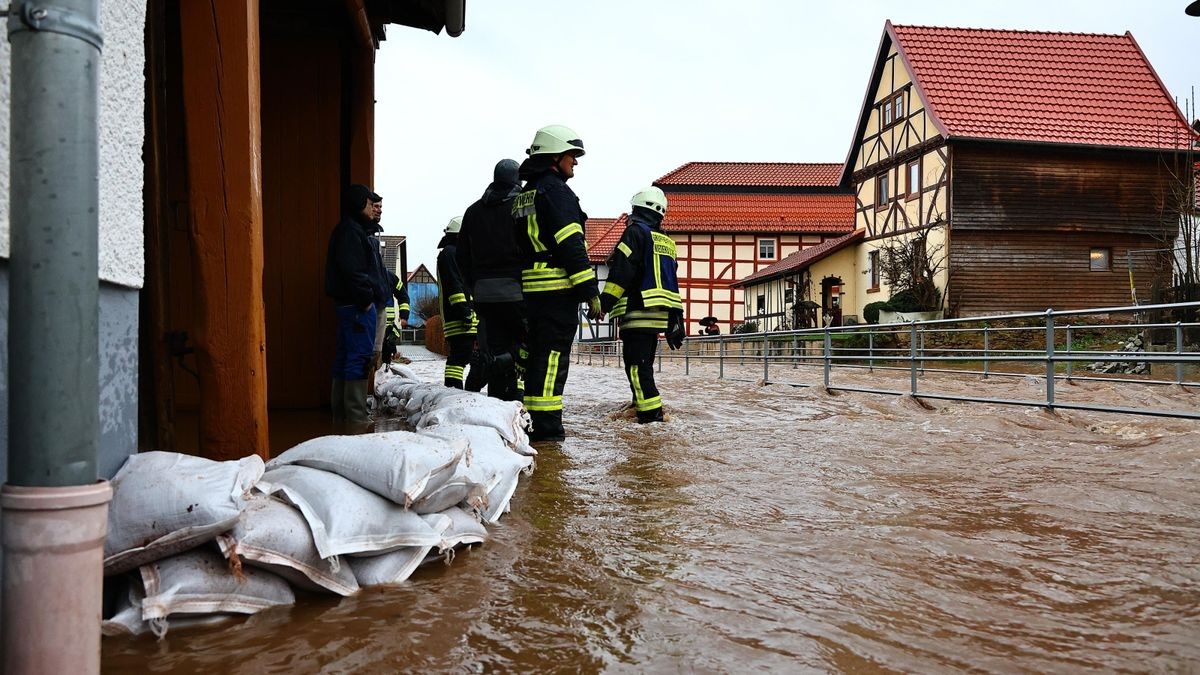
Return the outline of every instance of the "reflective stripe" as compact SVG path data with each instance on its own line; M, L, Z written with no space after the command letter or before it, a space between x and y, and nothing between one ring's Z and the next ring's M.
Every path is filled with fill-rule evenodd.
M398 310L401 311L410 311L410 305L407 303L403 303L399 305L398 306Z
M541 397L525 396L523 400L526 409L530 411L557 411L562 409L562 396L557 396Z
M618 318L625 314L628 304L628 297L621 297L614 306L612 310L609 314L611 318Z
M395 291L399 291L403 289L404 284L403 280L398 279L397 283L395 286Z
M447 337L452 337L460 335L477 334L478 317L474 314L469 321L465 320L446 321L443 328L443 334Z
M452 304L456 304L466 302L466 297L464 293L456 293L449 296L449 302Z
M566 270L562 268L538 267L538 265L544 265L544 263L534 263L535 267L522 270L522 280L529 280L556 279L563 279L567 278L567 274Z
M620 299L625 293L625 289L619 285L609 280L605 284L604 292L616 298Z
M630 366L628 372L631 385L634 390L635 398L635 407L640 412L656 409L662 407L661 397L657 396L647 399L641 386L640 379L637 366Z
M617 247L617 249L624 253L627 258L632 256L632 251L629 246L627 246L624 242L620 242Z
M570 283L566 278L557 280L530 282L529 281L523 282L522 287L524 292L542 292L562 290L568 290L572 288Z
M588 269L572 274L569 278L573 286L574 285L579 285L595 279L596 277L594 270L588 267Z
M569 237L575 234L583 236L584 232L579 223L570 223L562 228L554 234L554 238L557 243L561 243Z
M554 393L554 387L558 372L560 352L551 349L548 357L547 370L543 386L543 397L553 397Z
M466 367L464 366L459 366L445 365L445 379L455 379L460 380L464 379Z
M639 412L643 412L660 408L662 407L662 403L660 395L637 403L636 407Z
M620 318L620 328L625 329L638 329L643 330L666 331L668 322L667 312L663 310L650 310L640 309L627 311Z

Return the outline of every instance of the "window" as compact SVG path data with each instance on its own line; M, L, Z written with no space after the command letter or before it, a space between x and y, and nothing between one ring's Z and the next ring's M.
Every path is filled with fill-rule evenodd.
M890 199L889 188L889 174L885 173L876 178L876 206L881 207L886 205Z
M884 128L891 126L893 119L892 103L890 99L883 103L882 108L882 117L883 121L882 126Z
M761 315L761 314L765 313L765 294L758 294L756 300L756 306L757 314Z
M921 189L921 178L920 161L919 159L907 165L907 199L915 199L920 195Z
M775 239L758 239L758 245L759 259L767 260L771 260L775 259L776 255L775 251L776 243Z
M902 121L905 115L905 96L904 92L900 92L886 99L880 106L881 129L885 129Z
M894 116L894 121L899 122L905 117L905 97L904 92L900 92L893 98Z
M879 262L880 260L880 250L873 250L868 253L868 263L870 279L870 289L875 290L879 290L880 272Z
M794 288L786 288L784 292L784 304L792 304L794 301Z
M1111 271L1111 248L1103 247L1094 247L1090 249L1090 271Z

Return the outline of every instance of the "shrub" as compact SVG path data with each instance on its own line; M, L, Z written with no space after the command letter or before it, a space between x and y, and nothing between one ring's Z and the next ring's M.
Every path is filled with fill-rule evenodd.
M744 334L761 332L757 321L746 321L734 327L731 332L735 334Z
M866 304L863 309L863 315L866 322L870 324L879 324L879 315L881 311L892 311L891 305L886 301L878 301Z

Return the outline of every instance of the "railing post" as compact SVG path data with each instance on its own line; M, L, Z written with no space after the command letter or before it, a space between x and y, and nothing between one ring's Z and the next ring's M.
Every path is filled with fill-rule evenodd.
M1183 329L1180 321L1177 321L1175 327L1175 333L1176 353L1178 357L1176 364L1176 380L1177 384L1182 384L1184 377L1183 346Z
M724 336L718 339L719 349L719 353L718 357L719 365L719 379L723 379L724 375L724 364L726 348L726 342Z
M869 353L869 372L873 372L874 362L873 350L874 346L874 330L872 329L868 331Z
M989 331L988 326L985 322L983 330L983 355L984 359L983 364L983 379L987 379L989 376L990 363L989 356Z
M593 361L594 347L590 346L588 350L588 357L589 355L588 364L589 366L593 365Z
M824 386L828 391L831 381L831 359L832 353L830 328L827 325L824 329Z
M917 348L917 326L914 320L910 325L910 394L916 396L918 387L917 380L917 360L916 356Z
M607 348L607 344L603 344L601 347L601 367L606 366L606 358L608 349Z
M769 341L768 332L766 328L766 323L764 320L763 341L763 381L765 385L768 381L769 375Z
M923 324L919 332L920 348L920 374L925 375L925 364L924 360L925 352L925 341L926 329Z
M792 366L794 370L798 367L799 359L799 341L798 334L793 333L792 348Z
M1073 333L1072 326L1068 325L1066 328L1066 353L1070 356L1073 352ZM1071 382L1073 374L1073 360L1069 359L1066 365L1066 382Z
M1047 407L1052 409L1054 406L1054 379L1055 371L1054 348L1054 315L1052 309L1046 309L1046 397Z

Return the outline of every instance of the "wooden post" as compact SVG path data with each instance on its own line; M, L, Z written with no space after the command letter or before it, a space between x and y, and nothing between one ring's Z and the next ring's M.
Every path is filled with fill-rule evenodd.
M258 2L227 2L223 0L190 0L179 4L183 59L182 67L195 272L197 362L200 375L200 455L214 459L234 459L253 453L266 458L269 453L267 419L263 259Z
M349 94L350 108L349 116L350 132L350 151L349 182L362 184L374 187L374 62L375 50L370 46L355 44L351 49L350 61L352 70L346 84L353 89ZM392 204L397 206L399 195L393 195Z

